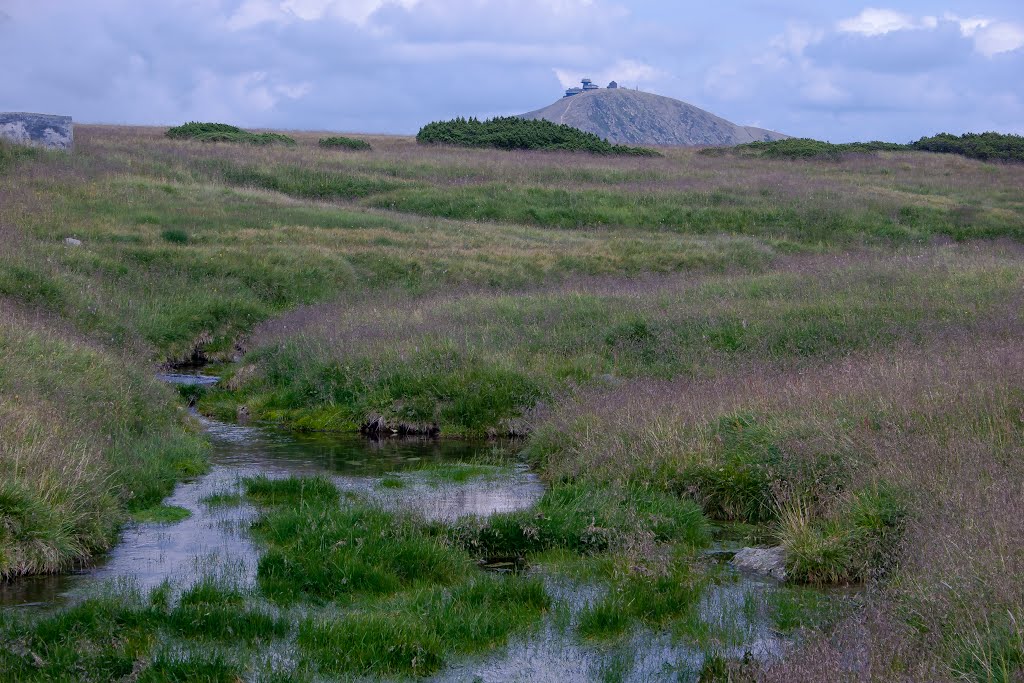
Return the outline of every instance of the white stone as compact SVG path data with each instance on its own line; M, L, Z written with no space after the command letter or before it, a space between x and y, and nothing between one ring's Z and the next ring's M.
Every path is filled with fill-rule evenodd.
M70 246L82 246L82 241L78 239L72 237L68 237L64 239L64 243Z

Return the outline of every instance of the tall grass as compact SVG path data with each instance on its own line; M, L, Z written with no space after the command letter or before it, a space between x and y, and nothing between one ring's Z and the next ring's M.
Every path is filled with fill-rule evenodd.
M399 430L453 434L521 433L523 419L538 403L549 401L576 386L637 377L667 378L699 375L719 367L758 363L788 365L815 362L908 342L917 343L951 331L977 329L1010 313L1024 276L1013 252L965 252L953 248L878 259L799 261L771 273L636 281L613 278L582 281L510 295L476 291L412 299L402 296L357 298L295 313L260 329L250 342L255 370L231 391L217 392L200 404L231 413L235 402L245 402L254 413L301 429L352 430L381 420ZM692 478L712 487L714 478L752 475L739 457L724 470L694 468Z
M147 375L147 371L62 329L58 322L33 319L0 302L0 467L0 577L62 570L87 561L92 554L110 547L127 512L157 504L181 477L202 472L207 458L203 441L188 433L171 404L171 393Z

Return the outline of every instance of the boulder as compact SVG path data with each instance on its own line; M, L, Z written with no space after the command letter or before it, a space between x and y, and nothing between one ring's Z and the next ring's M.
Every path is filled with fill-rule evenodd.
M30 113L0 113L0 137L19 144L30 145L53 149L70 151L73 146L73 125L71 117Z
M78 239L71 237L67 237L63 240L65 244L71 246L82 246L82 241Z
M780 546L766 548L749 547L739 550L733 557L731 561L736 568L766 575L781 581L786 579L786 556L785 549Z

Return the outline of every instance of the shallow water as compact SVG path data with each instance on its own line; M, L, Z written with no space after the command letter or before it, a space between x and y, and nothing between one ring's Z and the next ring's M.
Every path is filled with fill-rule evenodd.
M199 417L213 445L210 472L192 481L179 484L165 504L187 508L192 516L175 524L144 523L128 525L120 543L88 570L69 575L23 579L0 585L0 609L44 609L74 601L121 578L145 590L166 580L183 587L211 571L229 570L245 582L253 582L259 552L247 530L259 510L250 505L210 506L202 501L213 494L237 494L241 478L262 474L272 477L319 474L331 477L340 490L355 493L391 508L412 510L430 519L453 520L466 514L485 515L531 507L545 492L537 477L513 460L510 446L423 439L368 440L359 436L297 435L270 428L223 423ZM604 596L606 586L580 583L537 566L528 570L542 576L554 603L563 606L563 618L552 615L537 630L487 654L456 661L433 679L439 681L555 681L569 683L597 680L644 681L697 681L706 650L671 634L641 629L613 644L582 641L573 633L579 611ZM716 654L739 659L748 653L759 660L779 657L787 642L771 628L769 619L745 608L752 603L761 603L776 583L722 569L721 580L710 585L699 606L701 620L719 632L732 634L715 649ZM479 460L483 455L490 464L507 457L508 465L458 483L431 476L425 465ZM210 384L217 378L181 373L161 377L175 384Z
M496 475L455 484L430 480L416 471L428 464L479 459L502 446L437 440L397 439L373 441L354 435L295 435L272 429L228 424L200 418L213 444L210 472L193 481L180 484L164 504L183 507L192 513L188 519L172 524L147 523L131 524L125 529L120 543L88 570L64 576L30 577L0 585L0 607L42 607L71 600L112 579L131 578L143 589L153 587L166 579L185 584L217 565L236 565L245 576L254 573L258 552L246 528L258 511L248 504L211 507L202 501L211 494L237 492L241 478L262 474L272 477L319 474L329 476L342 491L356 492L390 507L415 510L430 519L453 519L466 514L485 515L531 507L545 490L535 475L518 465L495 469ZM381 488L381 477L388 473L402 481L401 489Z
M634 683L661 681L697 681L708 650L668 633L641 628L617 642L597 642L582 640L573 633L579 611L603 597L607 589L603 586L576 582L557 575L543 575L552 602L567 605L570 612L569 623L560 626L550 619L538 633L513 640L509 646L486 656L463 659L430 680L440 683L478 681L482 683L521 682L585 683L597 680L613 680ZM748 600L759 601L778 585L774 581L736 573L726 569L722 577L724 581L709 586L698 606L701 620L713 628L733 635L710 650L725 658L742 659L745 655L763 661L780 657L788 641L772 629L764 615L750 615L744 607Z

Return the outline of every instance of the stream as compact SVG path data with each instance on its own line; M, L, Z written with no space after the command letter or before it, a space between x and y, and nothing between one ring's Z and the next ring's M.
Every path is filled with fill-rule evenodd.
M185 586L217 566L230 566L248 581L254 581L259 552L247 529L259 511L249 504L212 506L203 501L211 495L237 493L241 478L262 474L272 478L316 474L329 476L340 490L357 492L388 507L414 510L429 519L451 521L465 515L483 516L532 507L545 491L536 475L507 455L508 466L496 468L496 476L472 478L454 484L422 476L423 465L480 460L494 462L511 451L508 445L427 439L389 439L374 441L355 435L301 435L266 427L228 424L197 416L213 444L210 472L178 486L164 504L188 509L191 516L177 523L132 523L124 530L121 541L90 568L71 574L25 578L0 584L0 609L47 609L79 600L112 581L129 580L144 590L168 580ZM551 618L535 633L485 655L456 661L435 678L441 681L588 681L598 679L637 681L694 680L706 654L670 635L641 629L614 645L580 642L570 627L579 611L604 595L605 587L575 582L536 566L554 600L566 606L559 625ZM715 627L735 634L736 644L718 652L725 657L767 659L779 656L787 641L771 628L770 620L750 609L750 604L761 603L776 583L723 568L728 580L712 583L700 603L701 619ZM200 383L217 381L200 375L169 375L162 378L175 383ZM381 486L383 479L401 478L401 487Z

